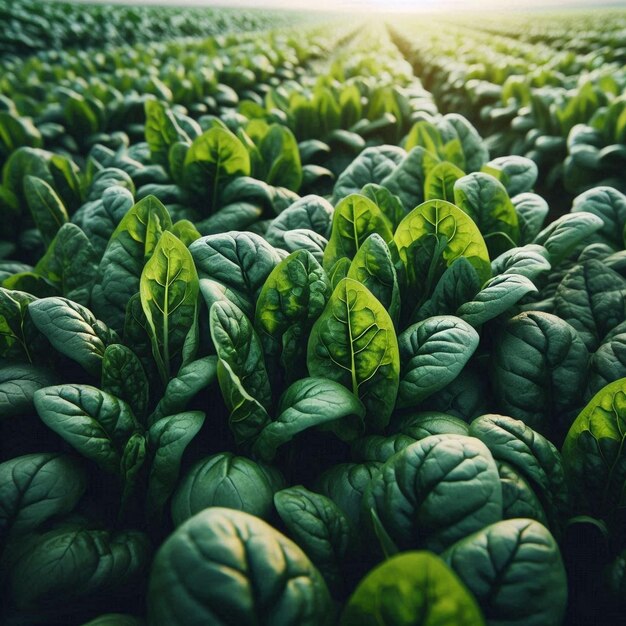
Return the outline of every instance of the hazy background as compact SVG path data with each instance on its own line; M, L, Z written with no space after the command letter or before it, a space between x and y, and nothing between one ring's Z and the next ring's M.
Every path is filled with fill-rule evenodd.
M131 4L206 6L272 8L301 10L346 11L355 13L376 11L393 12L450 10L459 11L490 10L514 10L580 8L626 7L626 1L607 0L606 2L589 0L520 0L516 1L508 0L181 0L77 0L81 2L97 2Z

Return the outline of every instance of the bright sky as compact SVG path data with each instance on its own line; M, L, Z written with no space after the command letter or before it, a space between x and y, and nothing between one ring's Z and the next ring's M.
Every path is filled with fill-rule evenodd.
M181 0L107 0L127 4L214 5L228 7L235 7L242 6L249 7L317 10L361 12L370 11L421 11L491 9L499 9L510 10L513 6L517 9L530 8L583 7L590 8L609 5L617 5L626 6L626 1L621 2L614 0L518 0L514 2L510 0Z

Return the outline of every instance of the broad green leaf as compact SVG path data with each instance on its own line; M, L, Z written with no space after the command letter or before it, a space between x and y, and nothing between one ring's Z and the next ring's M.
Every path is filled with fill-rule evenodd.
M398 395L398 408L417 406L421 401L443 388L458 376L478 347L479 336L472 326L457 317L449 316L431 317L408 328L398 337L401 362L401 377Z
M274 496L274 502L279 516L286 528L288 534L294 539L320 571L331 590L341 590L344 586L342 573L351 537L349 522L336 504L327 497L311 491L300 485L297 485L277 492Z
M472 326L477 327L507 311L523 298L530 293L536 293L537 289L531 280L520 274L503 274L488 281L484 287L472 300L465 303L456 311L456 315Z
M302 182L302 167L296 139L290 129L280 124L269 124L259 119L250 121L246 126L246 132L256 145L261 159L260 163L253 163L252 172L253 177L266 181L270 185L285 187L297 192Z
M563 436L580 407L587 376L588 352L576 330L568 323L553 315L537 311L520 314L508 320L494 339L492 354L492 384L499 411L522 421L535 430L559 438Z
M359 154L338 177L333 192L333 200L335 204L350 194L358 193L367 183L381 184L383 180L394 171L396 167L405 157L406 153L401 147L387 145L386 146L368 147ZM391 190L392 194L396 192Z
M312 377L298 380L288 388L280 399L277 418L265 426L254 443L252 450L255 456L265 461L272 461L278 447L292 440L296 435L309 428L317 426L332 430L343 439L352 439L362 432L365 409L362 403L342 385L329 379Z
M440 161L436 154L420 146L413 148L390 174L379 183L400 199L405 211L409 211L424 201L424 190L427 177Z
M339 282L323 312L314 325L309 338L307 353L307 363L310 375L327 378L339 382L351 390L354 395L362 400L367 411L366 430L377 432L385 427L394 408L399 381L400 364L397 339L391 318L383 306L366 287L347 277Z
M599 260L593 259L575 266L565 274L554 295L554 313L569 323L576 329L590 352L596 351L609 332L626 319L626 279Z
M538 167L534 161L525 157L512 155L497 158L490 161L484 166L484 171L490 173L499 174L499 179L504 185L510 197L518 194L531 191L538 177Z
M94 317L90 311L81 305L64 298L52 297L35 300L28 305L28 312L34 324L39 330L50 342L55 349L77 362L93 376L100 376L102 365L102 360L106 347L113 343L120 343L117 335Z
M522 275L534 282L543 274L547 273L551 268L551 264L547 259L548 255L547 250L541 246L532 244L528 244L522 247L513 248L501 254L492 261L492 271L494 276L503 275Z
M173 225L170 216L164 205L155 196L148 196L137 203L128 211L111 236L108 246L101 261L92 294L92 305L96 314L119 333L123 329L127 303L140 289L140 280L145 263L151 258L162 233Z
M6 364L0 365L0 419L17 417L32 412L33 406L33 398L35 391L58 382L58 376L50 369L26 363L11 363L9 360Z
M120 464L123 450L129 437L138 430L138 425L130 408L126 403L112 395L87 385L60 385L45 388L36 392L34 398L36 410L44 423L84 456L98 464L103 470L116 474L120 472Z
M507 463L526 479L535 492L542 504L553 532L559 531L562 522L569 513L569 490L565 478L563 463L559 451L549 440L520 421L503 415L486 414L479 417L471 423L469 433L473 437L480 439L488 448L496 461Z
M567 605L567 579L558 544L548 530L538 522L530 519L513 519L495 523L461 540L449 548L440 556L459 577L480 605L488 624L524 624L530 626L544 626L562 624Z
M62 202L54 190L46 181L34 176L25 176L24 181L24 193L34 221L41 234L45 244L49 245L62 225L69 220L67 211Z
M395 324L398 320L400 312L400 296L397 275L389 248L380 235L373 233L363 243L352 260L347 277L359 282L369 290L378 300L388 312Z
M626 456L624 449L626 430L626 378L622 378L601 389L581 411L568 432L562 450L566 473L579 512L600 516L611 522L619 522L626 504L625 492L626 476Z
M14 537L35 531L48 520L72 512L86 488L86 478L78 463L70 457L55 453L34 453L11 459L0 464L0 545L4 544L8 536Z
M422 204L407 215L397 228L394 237L400 258L405 267L411 297L402 302L410 311L418 304L422 304L431 293L443 273L457 258L465 257L477 272L479 280L483 283L491 277L490 260L485 242L477 226L467 214L453 204L440 200L432 200Z
M175 374L183 357L182 353L187 336L194 331L197 319L199 280L191 254L181 241L166 230L162 235L151 258L146 264L141 275L140 290L141 304L149 325L154 357L164 384Z
M158 522L162 516L163 508L174 489L178 479L182 457L187 446L200 430L205 420L205 414L200 411L190 411L164 417L153 423L147 434L148 446L150 450L151 464L148 480L147 501L147 517L153 522Z
M380 209L388 221L390 229L394 231L405 216L406 212L398 196L394 195L385 187L373 183L369 183L362 188L360 193L373 201Z
M476 224L485 238L490 252L494 257L517 244L520 237L520 232L517 213L504 186L498 180L487 174L476 172L460 178L454 185L454 203L469 215Z
M272 372L280 361L286 381L291 381L305 374L306 340L314 322L322 312L331 293L330 284L322 268L309 252L302 250L291 254L280 262L269 275L262 288L256 303L255 326L262 344L268 366Z
M0 288L0 357L15 361L32 363L34 359L39 359L49 345L45 337L41 334L28 313L28 305L38 298L25 292Z
M407 552L394 556L371 570L360 583L346 604L339 622L339 626L453 626L484 626L485 622L475 598L449 567L436 555L429 552Z
M425 548L438 552L466 536L502 519L502 497L500 481L495 461L486 446L475 437L447 434L430 436L414 443L392 456L372 479L363 497L362 511L373 509L393 542L402 550Z
M152 549L148 537L139 531L125 531L93 530L70 525L40 534L27 549L21 554L13 568L8 593L11 601L21 612L35 608L51 610L65 614L69 602L75 609L82 607L89 612L95 603L109 602L120 596L128 595L128 590L141 584L148 571Z
M427 173L424 183L424 201L438 199L450 202L454 202L455 198L454 188L457 181L465 176L464 172L457 166L447 161L444 161L434 166Z
M343 463L333 466L321 474L316 482L316 489L335 502L351 522L354 528L360 529L361 503L363 494L372 477L382 464L372 462L368 463Z
M249 317L253 317L255 304L259 296L262 287L270 273L281 260L279 253L261 237L252 232L231 232L203 237L192 244L189 248L201 279L210 279L220 284L226 297L238 306Z
M344 257L352 259L368 236L374 233L378 233L387 244L393 240L393 234L383 213L374 202L359 194L351 194L338 203L333 214L332 228L330 238L324 252L323 266L329 272L338 260Z
M243 625L259 623L259 607L263 607L268 617L262 621L285 626L329 626L334 608L326 585L321 575L298 546L264 521L245 512L219 507L209 507L179 526L159 548L152 567L148 593L148 622L153 626L170 626L191 619L199 624L226 622Z
M85 233L75 224L67 223L60 228L44 255L37 264L34 271L56 286L65 297L85 306L89 305L92 287L95 279L99 260L96 252Z
M162 398L148 420L149 426L164 417L182 412L199 392L210 385L215 379L217 375L217 359L215 355L211 355L190 362L182 366L176 375L168 382Z
M255 439L270 420L268 412L271 402L271 387L265 364L261 343L249 320L239 308L227 301L213 303L210 312L210 327L212 340L218 357L217 374L224 401L230 413L229 423L237 443L246 444Z
M219 207L219 195L225 184L235 176L248 176L250 172L250 161L248 152L243 144L234 134L225 128L213 127L195 139L186 154L183 169L183 186L192 193L209 202L209 212L216 212Z
M577 212L564 215L550 223L547 227L537 234L532 243L540 245L546 248L549 254L549 260L553 267L558 266L576 247L580 243L587 239L602 227L603 223L601 218L591 213L583 212Z
M464 170L469 173L480 170L483 165L489 160L489 153L485 143L475 128L463 115L456 113L448 113L443 118L454 128L461 143L465 164Z
M145 112L146 116L145 131L145 139L148 144L153 162L167 168L169 164L168 157L171 146L180 141L190 143L191 141L186 132L181 128L172 112L167 108L165 104L155 99L149 99L145 101Z
M541 230L547 217L549 212L549 208L548 204L544 198L534 193L526 192L512 197L511 200L517 214L520 231L520 243L525 244L531 243Z
M131 408L135 416L143 421L147 408L149 396L149 385L146 375L139 359L131 349L121 344L111 344L106 349L103 355L101 384L102 390L113 395L126 402Z
M278 471L271 467L241 456L235 456L231 451L208 456L195 463L181 480L172 498L172 519L175 526L179 526L188 519L208 507L225 507L243 511L264 519L270 519L274 512L273 497L275 491L284 485L284 480Z
M284 235L295 229L308 229L317 233L325 238L329 238L334 208L325 198L315 195L308 195L301 198L292 204L271 221L265 234L265 238L272 246L283 247Z

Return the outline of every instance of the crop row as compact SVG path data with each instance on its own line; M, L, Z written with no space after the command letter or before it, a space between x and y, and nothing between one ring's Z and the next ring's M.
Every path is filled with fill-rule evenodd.
M463 26L447 24L437 30L404 24L394 31L395 38L428 88L432 90L441 111L463 112L487 139L490 150L494 155L515 154L527 156L536 162L541 172L540 185L558 202L564 191L575 195L592 187L604 184L625 190L622 173L626 159L626 117L624 49L609 45L598 45L576 54L568 45L560 49L543 42L531 43L503 35L497 35L471 23ZM595 23L595 30L587 33L591 40L618 36L623 30L620 13L607 27L608 14ZM571 30L561 26L562 37L573 37ZM582 27L589 28L582 18Z

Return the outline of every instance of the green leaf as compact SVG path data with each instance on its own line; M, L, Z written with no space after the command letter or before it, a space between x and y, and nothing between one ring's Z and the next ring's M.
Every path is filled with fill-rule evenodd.
M0 545L4 544L7 537L13 538L33 532L51 518L60 517L72 511L85 491L86 485L86 477L77 462L71 458L57 453L34 453L11 459L0 464Z
M213 303L210 312L210 325L211 335L218 358L217 374L224 401L230 413L229 423L238 444L245 444L256 438L259 433L270 420L268 412L271 402L271 387L265 364L261 343L250 322L237 306L227 301Z
M469 434L481 440L489 449L494 458L499 462L507 463L529 482L542 504L554 533L560 529L561 523L569 513L569 491L566 483L562 460L558 450L549 440L520 421L503 415L486 414L474 420L470 426Z
M520 233L517 213L504 186L495 178L487 174L476 172L460 178L454 185L454 203L471 217L485 237L491 255L495 256L519 243Z
M148 479L147 502L147 518L156 524L160 521L165 504L175 488L178 478L182 459L185 449L200 430L205 420L205 414L200 411L191 411L164 417L153 423L148 432L147 436L151 459L151 465Z
M121 333L124 323L127 303L140 289L140 280L145 263L151 258L162 233L173 225L170 216L164 205L155 196L148 196L136 204L128 211L111 236L108 246L101 261L92 294L92 305L95 313L115 330Z
M247 150L241 141L229 130L219 127L213 127L195 139L186 154L183 169L183 186L192 193L209 202L209 212L215 212L219 207L219 194L227 182L237 176L248 176L250 172L250 158Z
M522 247L513 248L503 253L492 261L492 271L494 276L511 274L524 276L534 282L543 274L547 272L551 269L551 265L547 258L548 254L546 249L541 246L532 244L528 244Z
M339 202L334 210L331 234L324 253L323 267L329 272L338 260L344 257L353 259L363 242L373 233L379 234L386 243L393 241L393 234L390 229L386 218L376 204L364 196L357 194L351 194Z
M492 354L492 384L499 412L521 420L535 430L558 438L563 436L573 418L579 409L587 375L588 351L575 329L568 323L553 315L537 311L518 315L508 320L495 338Z
M34 221L41 234L45 244L49 245L62 225L69 220L67 211L62 202L52 187L44 180L35 176L26 175L24 179L24 193Z
M50 297L33 301L28 306L29 315L37 328L50 342L55 349L77 362L88 372L93 376L100 376L102 365L102 361L106 347L113 343L120 343L116 333L107 328L103 323L96 319L90 311L81 305L64 298Z
M306 374L305 360L306 352L306 339L314 322L322 312L331 293L330 284L323 269L307 250L301 250L291 254L276 265L265 281L256 303L255 323L264 351L268 366L272 372L280 362L283 369L285 378L289 382Z
M603 223L601 218L591 213L583 212L565 214L552 222L534 238L533 243L543 246L548 250L550 262L554 268L559 265L576 247L580 243L587 239L602 227Z
M485 622L475 599L451 569L436 555L429 552L407 552L392 557L376 567L362 580L348 601L341 616L340 626L441 626L445 625L466 626L484 626Z
M95 279L99 260L96 252L86 234L77 226L71 223L66 223L59 230L44 255L38 262L34 270L36 274L40 275L58 288L65 297L85 306L89 305L92 287Z
M624 451L626 432L626 378L622 378L601 389L581 411L568 432L562 450L566 473L579 512L605 518L610 522L618 522L617 514L623 514L623 510L626 505L625 490L626 478L626 455Z
M465 176L464 172L457 166L447 161L444 161L434 166L427 173L424 183L424 201L438 199L452 202L456 199L454 191L456 182Z
M199 392L210 385L215 379L217 375L217 359L215 354L192 361L181 367L177 374L169 381L163 395L154 411L148 419L148 424L152 425L161 418L184 411L188 405Z
M479 336L472 326L457 317L449 316L438 316L429 318L408 328L398 338L402 366L398 397L398 408L415 406L423 400L443 388L458 376L478 347Z
M266 621L277 625L329 626L332 620L333 606L326 584L318 571L298 546L261 519L240 511L212 506L199 513L177 528L161 546L153 563L148 592L148 621L153 626L172 626L182 619L200 624L227 622L244 625L259 623L259 607L264 607Z
M104 471L119 474L122 454L127 441L132 434L138 430L138 425L130 408L126 403L112 395L87 385L59 385L45 388L36 392L34 398L35 406L40 417L44 423L84 456L98 464Z
M274 512L273 497L275 490L282 487L284 481L277 471L269 466L257 463L245 457L236 456L230 451L209 456L195 463L181 481L172 498L172 519L176 527L207 507L224 507L240 510L264 519L270 519Z
M307 366L311 375L335 380L351 390L356 397L362 399L367 411L367 430L377 432L385 427L394 408L399 381L400 364L397 339L391 318L385 309L367 288L347 277L339 282L322 314L313 327L309 339L307 353Z
M567 580L558 545L548 530L538 522L528 519L513 519L495 523L463 539L449 548L440 556L452 568L479 603L488 624L509 624L522 623L529 626L544 626L548 624L562 624L567 605Z
M332 430L343 439L351 439L362 433L365 410L363 404L340 384L328 379L311 377L302 379L292 384L281 397L278 409L278 417L263 428L254 444L252 451L259 458L265 461L272 461L278 447L292 440L296 435L309 428L317 426Z
M146 413L149 395L149 385L146 375L139 359L131 349L121 344L111 344L106 349L103 355L101 384L102 390L119 398L130 406L135 416L142 420Z
M282 259L277 251L258 235L248 232L233 232L204 237L193 243L189 248L201 279L210 279L222 285L224 294L241 309L249 318L254 316L254 307L264 283L271 272Z
M33 362L33 358L38 358L49 345L47 341L34 324L28 312L28 305L38 298L28 293L0 288L0 357L17 361Z
M386 188L393 194L399 197L405 210L409 211L424 201L424 190L427 177L440 161L436 153L431 152L420 146L413 148L390 174L382 180L381 185Z
M168 157L171 146L178 142L183 142L190 143L191 141L186 132L181 128L172 112L167 108L165 104L155 99L147 99L145 102L145 112L146 116L145 129L145 138L150 150L150 154L153 162L167 168L169 164Z
M197 324L199 285L199 280L191 254L181 241L166 230L162 235L151 258L146 264L141 275L140 290L141 304L149 325L153 354L164 385L178 369L183 356L183 349L186 339Z
M89 611L94 602L113 601L120 596L128 595L128 590L139 586L147 574L150 562L151 550L150 542L144 534L136 531L124 531L94 530L69 526L49 531L35 538L28 550L22 553L12 569L8 596L19 611L42 609L65 612L69 604L75 609L84 608Z
M406 212L398 196L394 195L385 187L373 183L369 183L362 188L360 193L373 201L380 209L388 221L390 229L394 231L405 216Z
M289 128L280 124L267 124L264 120L255 119L248 123L245 128L247 134L257 146L261 162L253 163L251 175L262 180L271 185L285 187L297 192L302 182L302 168L297 141Z
M508 156L499 157L488 162L484 167L484 171L490 173L492 172L500 174L499 178L506 188L506 190L511 197L518 194L531 191L538 177L538 167L534 161L525 157L512 155Z
M470 262L464 257L459 257L445 270L436 285L430 298L423 303L411 316L410 322L414 323L436 315L453 315L462 304L471 300L479 291L482 283L476 271Z
M336 504L327 497L308 490L300 484L277 492L274 496L276 509L288 533L304 551L321 573L331 590L340 590L344 587L342 572L351 537L349 522Z
M479 280L483 283L491 277L490 261L486 245L478 228L469 216L453 204L439 200L432 200L422 204L407 215L397 228L394 238L400 258L406 269L408 284L411 295L403 305L413 309L416 303L421 304L429 296L443 273L457 258L465 257L477 272Z
M502 498L500 480L495 462L486 446L474 437L448 434L430 436L407 447L391 457L374 477L364 493L362 511L374 510L391 539L401 550L424 548L439 552L465 536L501 519L502 515Z
M536 293L537 289L531 280L520 274L503 274L490 280L478 294L472 300L461 305L455 314L472 326L477 327L507 311L523 298L530 293Z
M362 244L353 259L347 277L359 282L369 290L378 300L388 312L393 321L397 323L400 312L400 296L397 276L389 247L378 233L373 233Z
M565 274L554 295L554 313L569 323L576 329L590 352L594 352L613 328L626 319L626 279L599 260L593 259L581 264L577 264Z
M53 384L58 381L57 377L54 372L46 368L24 363L13 363L8 361L6 365L0 365L0 419L17 417L31 412L33 408L33 396L37 390Z
M549 212L549 208L548 204L544 198L536 194L528 192L519 194L511 198L511 201L517 214L520 230L520 243L527 244L531 243L541 230L547 217Z
M396 167L406 156L406 152L401 147L386 145L388 146L368 147L359 154L338 177L333 193L333 203L336 203L350 194L358 193L367 183L381 184L383 180L394 171ZM393 194L398 192L389 189Z

